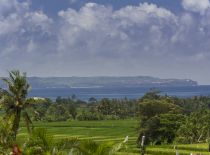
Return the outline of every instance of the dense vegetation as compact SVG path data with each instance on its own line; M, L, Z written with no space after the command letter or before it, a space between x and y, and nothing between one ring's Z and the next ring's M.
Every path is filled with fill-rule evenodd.
M157 145L158 144L185 143L200 143L209 141L210 129L210 98L201 96L200 97L186 98L181 99L181 98L166 96L160 96L158 91L152 90L139 100L119 99L108 99L106 98L98 101L92 97L88 102L78 100L74 97L68 98L67 99L58 97L55 102L48 100L39 101L42 104L37 104L31 107L31 113L33 120L52 121L91 120L110 120L133 119L140 119L138 145L141 140L141 136L145 135L147 144Z
M68 98L64 98L58 97L54 102L49 99L38 99L34 102L37 103L32 105L31 106L28 110L30 111L31 117L33 120L38 121L59 121L82 120L111 120L122 119L135 118L137 113L138 106L138 102L136 100L120 99L110 99L106 98L99 101L95 100L97 99L92 98L87 102L78 100L73 97Z
M0 154L9 154L18 155L22 154L29 155L63 155L67 154L84 155L102 155L113 154L119 150L123 146L126 141L121 142L117 144L111 143L105 143L101 144L90 140L82 141L75 138L67 138L59 140L54 141L52 136L49 135L46 129L42 128L34 128L33 124L30 117L31 115L28 114L28 109L31 113L33 111L38 115L38 119L42 118L40 115L43 109L36 105L41 105L44 100L44 107L50 110L50 116L54 115L53 120L57 114L62 115L66 118L65 111L68 111L67 115L71 114L72 117L74 117L74 112L70 109L73 109L69 103L67 108L65 108L62 102L55 106L56 110L52 104L49 108L49 103L44 99L31 98L27 98L28 91L30 87L27 81L26 74L24 73L22 74L18 71L11 71L8 78L3 79L3 80L7 86L6 90L0 89L0 108L3 109L3 118L0 119ZM21 117L25 122L28 133L28 137L26 141L22 143L22 149L19 148L21 144L17 145L18 144L17 135L20 129ZM38 110L39 112L35 111Z
M154 144L164 144L176 142L183 143L196 143L205 142L209 141L210 131L210 97L197 97L186 99L180 99L175 97L163 96L158 95L159 92L153 91L148 93L140 100L139 105L140 126L139 137L139 142L142 135L147 136L147 143Z
M138 134L136 130L138 124L138 120L113 120L91 121L79 121L75 121L67 122L34 122L35 128L40 128L47 127L48 131L53 137L54 140L58 140L65 138L72 138L76 137L80 140L84 140L91 139L98 143L105 144L103 143L112 142L117 143L122 142L128 135L128 141L126 144L125 148L121 149L118 154L121 155L139 155L140 150L136 146L136 138ZM180 155L190 155L190 153L200 153L203 155L209 155L207 143L185 144L181 144L175 143L177 144L150 145L146 145L146 152L150 155L175 155L174 145L176 145L178 149ZM18 135L18 139L22 142L27 141L27 130L25 127L24 122L21 126L20 134Z
M92 98L87 101L81 101L74 96L67 98L58 97L55 101L42 98L27 98L27 96L30 86L26 78L26 74L22 74L18 71L13 71L9 73L9 78L3 79L8 87L6 90L0 89L0 108L1 112L0 127L0 152L7 152L16 146L20 146L24 154L44 155L45 154L65 154L69 153L86 155L96 153L97 155L108 154L113 154L117 151L121 150L125 142L116 142L114 138L115 143L110 142L106 143L100 143L89 140L84 141L80 139L69 137L62 137L65 139L54 140L53 136L48 133L46 129L36 125L36 122L45 122L44 124L66 122L73 125L75 121L87 122L94 121L111 121L111 122L124 120L128 122L136 122L131 131L126 130L126 125L123 130L128 131L122 138L128 135L133 135L132 139L135 140L135 148L140 147L142 151L142 136L146 136L145 143L148 146L179 144L208 143L210 153L210 97L204 96L188 98L180 98L168 96L161 96L157 90L152 90L144 95L143 97L137 100L124 98L125 99L110 99L106 98L99 100ZM28 138L23 141L17 138L20 126L23 123L27 130ZM114 126L110 124L105 130Z

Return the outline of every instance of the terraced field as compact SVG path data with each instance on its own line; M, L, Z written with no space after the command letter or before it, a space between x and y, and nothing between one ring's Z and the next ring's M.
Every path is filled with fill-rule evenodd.
M120 152L119 155L140 155L139 150L136 146L137 133L137 129L138 121L136 120L118 120L116 121L82 121L60 122L54 122L50 123L40 122L35 123L35 127L47 128L50 134L54 135L54 138L57 139L71 137L77 137L80 139L92 139L96 141L102 142L111 141L118 142L123 141L126 136L129 136L128 147L124 152ZM190 153L200 153L203 155L210 155L207 151L207 144L195 144L191 145L177 145L180 155L190 155ZM159 146L147 146L147 155L175 155L174 145L163 145ZM20 134L18 136L21 141L25 141L27 132L26 133L26 129L23 125L20 130Z

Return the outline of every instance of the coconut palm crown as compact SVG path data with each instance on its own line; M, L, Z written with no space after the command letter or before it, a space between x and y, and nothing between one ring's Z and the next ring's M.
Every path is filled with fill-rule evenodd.
M20 71L16 70L14 70L9 72L9 77L7 78L3 78L4 83L6 84L7 88L6 90L1 90L0 95L0 107L5 109L6 113L5 119L10 119L12 116L13 120L13 121L11 129L12 130L14 135L14 139L16 139L16 135L17 135L21 118L21 116L23 117L26 123L27 128L29 132L31 131L30 124L32 124L32 123L28 114L26 110L26 108L29 104L29 98L27 98L28 93L30 86L28 82L27 81L26 73L20 73Z

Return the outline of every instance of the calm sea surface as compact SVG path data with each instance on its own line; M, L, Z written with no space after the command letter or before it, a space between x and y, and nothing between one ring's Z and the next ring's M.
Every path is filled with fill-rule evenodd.
M57 96L65 97L69 97L73 95L74 93L78 99L87 100L91 97L94 97L98 99L105 98L124 98L126 97L132 99L137 99L141 97L152 88L146 87L126 87L118 88L120 87L116 88L54 88L36 89L32 89L30 93L29 92L29 96L34 97L45 97L50 98L53 100L55 100ZM202 95L203 96L210 96L210 86L185 86L183 87L160 87L156 88L158 89L162 92L161 94L163 95L168 94L166 95L181 97L183 98Z

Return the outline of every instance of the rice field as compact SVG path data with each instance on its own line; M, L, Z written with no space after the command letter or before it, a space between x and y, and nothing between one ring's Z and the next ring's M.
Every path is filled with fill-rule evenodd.
M122 152L119 152L119 155L140 155L140 150L136 146L136 141L138 133L137 134L138 120L117 120L115 121L81 121L59 122L36 122L33 126L40 128L47 128L48 132L53 135L55 139L58 139L72 137L76 137L80 139L92 139L99 142L109 142L107 141L119 142L123 141L126 136L130 136L127 145L127 149ZM200 153L203 155L210 155L207 151L207 144L193 144L191 145L176 145L179 151L179 155L190 155L190 153ZM147 155L175 155L174 145L162 145L160 146L147 146ZM26 141L27 132L25 127L22 124L20 130L18 137L21 141Z

